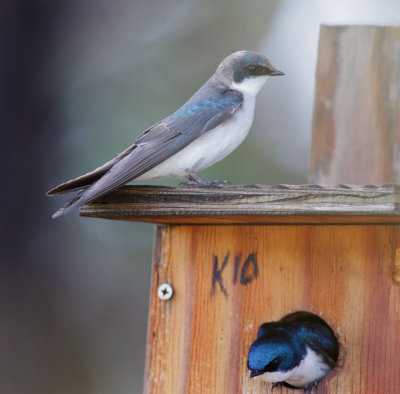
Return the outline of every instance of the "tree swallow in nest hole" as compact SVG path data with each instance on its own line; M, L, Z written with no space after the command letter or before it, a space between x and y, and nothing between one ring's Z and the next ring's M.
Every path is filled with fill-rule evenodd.
M285 75L276 69L264 56L248 51L238 51L224 59L210 79L180 108L175 112L143 132L130 147L113 159L93 171L58 186L47 192L49 196L76 191L77 195L53 215L53 218L60 216L113 190L133 180L151 180L165 178L188 177L188 183L203 185L217 184L225 181L206 182L196 172L208 167L230 154L247 136L253 120L256 94L270 77Z
M250 348L248 356L248 366L251 378L258 376L263 380L269 382L274 382L272 389L279 384L294 388L304 388L304 392L309 394L314 386L336 365L339 352L339 343L332 329L323 319L312 313L301 311L287 315L277 322L270 322L262 324L259 328L257 338Z

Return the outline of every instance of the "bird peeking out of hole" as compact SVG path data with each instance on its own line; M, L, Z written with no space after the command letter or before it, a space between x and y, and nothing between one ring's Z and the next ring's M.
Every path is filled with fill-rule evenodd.
M310 312L300 311L284 316L280 321L263 323L259 328L257 338L250 347L248 357L248 366L251 378L258 376L262 380L273 383L272 389L278 385L283 385L293 388L304 388L305 393L310 394L313 387L317 385L337 363L339 352L339 344L334 332L328 324L320 317Z

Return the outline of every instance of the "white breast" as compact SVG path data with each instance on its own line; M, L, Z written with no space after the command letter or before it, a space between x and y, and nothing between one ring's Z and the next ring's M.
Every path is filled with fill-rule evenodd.
M210 166L224 158L242 143L249 131L254 117L255 95L251 94L245 94L242 106L232 117L225 121L220 125L206 133L175 154L136 179L138 180L145 180L167 178L183 177L189 174L189 170L199 171Z
M295 387L301 388L311 383L321 379L329 372L330 368L323 360L324 359L309 348L307 348L307 352L305 356L297 367L290 371L284 372L271 372L260 375L260 379L270 382L279 382L284 381Z

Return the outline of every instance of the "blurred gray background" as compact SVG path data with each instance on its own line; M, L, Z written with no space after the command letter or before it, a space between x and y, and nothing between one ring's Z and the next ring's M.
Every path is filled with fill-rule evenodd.
M228 179L235 183L306 183L310 145L315 68L320 23L345 24L400 24L400 2L396 0L281 0L214 1L206 0L85 0L10 0L1 5L0 19L2 167L6 177L1 193L0 350L0 393L5 394L117 394L140 393L142 389L153 232L153 225L80 218L77 213L53 221L50 216L63 202L63 198L45 198L44 193L51 187L93 169L126 148L146 128L178 108L207 80L224 57L238 49L255 50L267 55L275 66L286 73L286 77L274 79L259 93L253 127L246 141L229 157L201 174L208 179ZM157 184L176 184L180 181L164 181Z

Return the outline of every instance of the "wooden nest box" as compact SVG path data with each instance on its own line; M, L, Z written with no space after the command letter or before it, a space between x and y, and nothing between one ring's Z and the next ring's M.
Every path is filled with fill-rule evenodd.
M305 310L321 315L337 333L342 349L339 364L318 386L317 393L373 393L398 394L400 390L400 190L397 185L400 175L400 27L346 26L323 26L321 30L314 115L310 176L311 185L192 187L166 187L126 186L82 208L80 213L85 216L159 223L156 227L148 334L144 393L180 393L267 393L270 389L269 384L249 378L247 367L247 353L261 323L278 319L292 311ZM161 284L171 285L175 294L168 300L159 298L157 291ZM276 387L275 392L292 393L292 389Z

